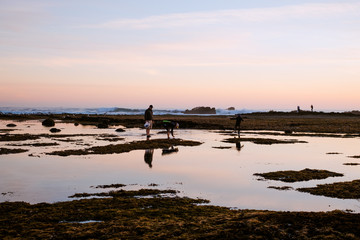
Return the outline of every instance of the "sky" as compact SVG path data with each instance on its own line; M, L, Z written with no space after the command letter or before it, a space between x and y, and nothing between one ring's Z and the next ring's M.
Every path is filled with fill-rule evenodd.
M234 107L239 109L286 110L299 106L305 110L314 104L314 110L360 110L360 93L360 0L346 0L311 0L255 0L249 1L227 0L101 0L0 0L0 107L118 107L145 108L150 104L159 109L182 109L204 106L220 108Z

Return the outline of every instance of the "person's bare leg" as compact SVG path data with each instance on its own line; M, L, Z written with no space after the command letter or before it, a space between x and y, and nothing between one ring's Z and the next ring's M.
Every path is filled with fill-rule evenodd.
M152 121L150 121L150 125L147 129L146 127L146 133L147 137L150 137L150 130L152 127Z

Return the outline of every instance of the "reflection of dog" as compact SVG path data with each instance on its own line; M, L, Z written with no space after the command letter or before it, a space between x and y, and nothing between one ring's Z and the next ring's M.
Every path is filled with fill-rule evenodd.
M162 155L169 154L173 153L178 152L178 148L174 148L173 146L167 149L162 149Z

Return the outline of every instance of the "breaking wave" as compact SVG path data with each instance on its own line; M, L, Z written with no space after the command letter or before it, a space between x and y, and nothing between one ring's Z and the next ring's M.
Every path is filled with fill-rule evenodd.
M24 107L0 107L0 113L5 114L82 114L115 115L143 115L146 109L120 108L122 107L100 108L75 108L53 107L39 107L34 108ZM154 115L185 115L184 113L185 109L153 109ZM257 112L259 111L245 109L239 110L216 109L216 115L232 115L240 113L246 113ZM196 113L191 115L197 115Z

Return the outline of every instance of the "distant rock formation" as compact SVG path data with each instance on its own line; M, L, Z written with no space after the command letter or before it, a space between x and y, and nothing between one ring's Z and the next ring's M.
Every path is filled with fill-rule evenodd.
M228 110L235 110L235 107L230 107L228 108L226 109Z
M48 118L46 119L42 122L43 127L44 126L49 127L55 126L55 123L53 119L49 118Z
M216 109L214 108L209 107L205 107L201 106L202 107L196 107L190 110L186 109L184 113L185 114L216 114Z

